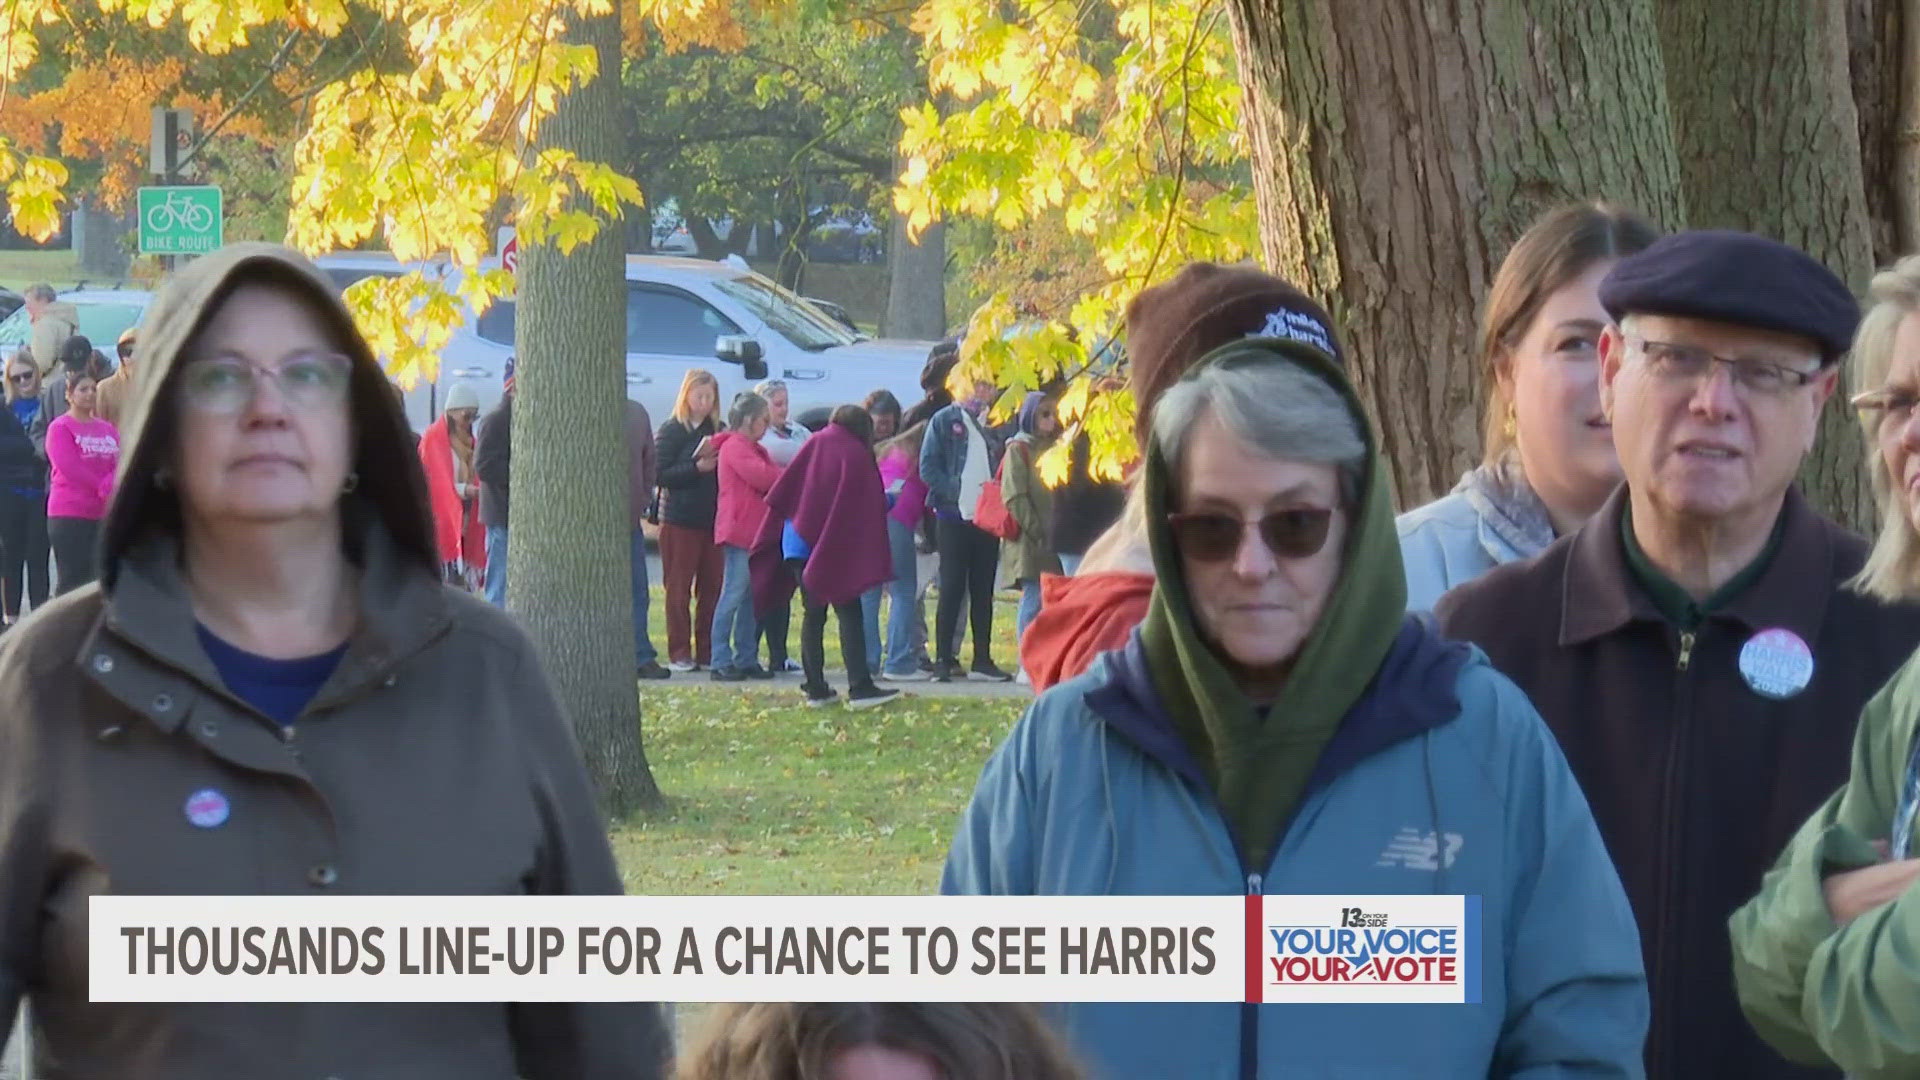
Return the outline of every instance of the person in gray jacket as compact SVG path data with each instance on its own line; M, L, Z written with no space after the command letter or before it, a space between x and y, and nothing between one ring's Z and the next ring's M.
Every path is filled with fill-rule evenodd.
M1580 203L1553 210L1528 229L1507 255L1492 285L1482 320L1481 362L1490 393L1484 422L1484 463L1465 474L1450 494L1401 515L1396 522L1408 584L1408 610L1429 611L1442 594L1500 564L1530 557L1590 517L1620 481L1620 469L1599 403L1597 344L1607 317L1598 300L1598 282L1618 259L1643 249L1659 235L1651 225L1631 213L1602 204Z

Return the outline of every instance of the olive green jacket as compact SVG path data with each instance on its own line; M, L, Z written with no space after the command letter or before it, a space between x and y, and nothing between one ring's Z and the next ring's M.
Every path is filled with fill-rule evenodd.
M1902 896L1837 928L1826 905L1822 882L1833 874L1869 866L1880 860L1870 841L1889 838L1912 755L1920 713L1920 654L1916 654L1863 709L1856 735L1849 779L1802 827L1763 881L1760 893L1731 916L1734 974L1741 1005L1758 1032L1787 1058L1807 1064L1834 1064L1857 1080L1920 1076L1920 885L1910 886Z
M1051 536L1053 492L1041 482L1036 463L1044 449L1030 434L1020 434L1011 439L1003 459L1000 478L1003 502L1021 530L1018 538L1001 544L1001 580L1008 585L1040 580L1041 574L1061 574L1061 564Z

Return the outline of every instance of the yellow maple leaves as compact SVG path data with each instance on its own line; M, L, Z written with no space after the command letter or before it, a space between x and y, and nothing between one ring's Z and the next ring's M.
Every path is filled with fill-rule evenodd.
M970 323L960 379L983 373L1014 394L1058 378L1069 380L1060 418L1092 438L1094 471L1112 475L1133 452L1132 399L1119 385L1104 382L1118 361L1112 348L1126 303L1134 294L1196 259L1241 262L1259 250L1230 42L1218 0L1090 0L1077 6L1042 0L925 0L913 19L926 47L931 88L965 103L943 115L930 104L902 112L904 166L893 196L914 235L934 221L956 217L985 219L1005 231L1001 258L974 275L992 294ZM1062 446L1040 460L1043 479L1053 483L1067 468Z

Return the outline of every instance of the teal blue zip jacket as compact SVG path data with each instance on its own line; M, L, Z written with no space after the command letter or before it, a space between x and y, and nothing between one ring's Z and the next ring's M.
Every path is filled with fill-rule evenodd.
M1482 896L1485 977L1478 1005L1086 1004L1059 1006L1055 1017L1096 1076L1114 1080L1316 1077L1640 1077L1649 1009L1636 924L1586 804L1554 740L1524 695L1474 649L1439 641L1423 619L1408 618L1365 695L1348 713L1322 754L1269 866L1247 867L1202 772L1156 694L1140 638L1039 698L988 762L956 836L943 877L944 893L1033 895L1466 894Z

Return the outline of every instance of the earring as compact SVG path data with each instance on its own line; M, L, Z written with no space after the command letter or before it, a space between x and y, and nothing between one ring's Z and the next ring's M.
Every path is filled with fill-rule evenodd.
M1509 440L1515 439L1517 432L1515 407L1509 402L1503 422L1502 429L1504 436Z
M357 489L359 479L357 471L350 471L347 475L341 489L343 494L352 493Z

